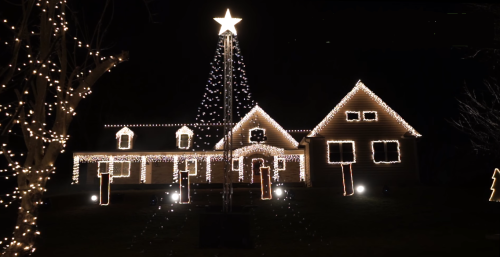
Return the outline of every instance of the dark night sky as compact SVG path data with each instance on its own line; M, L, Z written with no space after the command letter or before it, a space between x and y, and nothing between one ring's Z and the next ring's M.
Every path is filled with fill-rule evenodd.
M420 144L424 165L444 167L469 150L466 137L452 128L448 121L458 116L456 97L460 99L464 80L476 87L488 74L488 67L480 62L461 59L471 51L468 47L452 47L458 45L490 46L493 37L492 22L485 14L477 15L464 5L441 3L396 3L300 1L161 1L153 2L150 7L154 22L149 22L144 2L137 0L116 1L116 10L108 41L113 44L110 52L130 50L130 60L116 67L98 82L90 98L83 101L77 110L78 114L73 126L74 131L66 153L60 156L61 169L71 168L71 151L95 150L98 136L105 124L148 123L193 123L202 97L216 47L220 26L212 17L223 17L229 7L233 16L243 19L236 27L247 69L247 75L254 98L265 111L286 129L311 129L323 119L360 79L419 132L423 135ZM59 178L70 181L71 172L63 172ZM452 15L446 13L468 13Z

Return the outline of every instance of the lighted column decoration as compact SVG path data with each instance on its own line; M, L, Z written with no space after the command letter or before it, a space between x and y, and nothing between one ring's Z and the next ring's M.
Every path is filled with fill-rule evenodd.
M239 181L242 182L244 178L244 156L239 156Z
M110 174L109 178L109 182L112 183L113 183L113 178L114 162L114 157L112 156L110 156L108 157L109 161L109 168L108 173Z
M493 191L489 200L489 201L500 202L500 194L498 191L499 188L497 179L500 179L500 171L497 167L497 169L495 169L492 179L494 179L491 189Z
M185 170L187 171L180 171L179 174L180 179L179 188L180 192L179 201L180 204L189 204L190 202L190 194L189 175L189 171Z
M206 179L207 183L210 183L211 181L211 157L210 155L206 157Z
M344 189L344 196L350 196L354 194L353 180L352 177L352 164L350 163L348 164L341 164L342 170L343 181Z
M79 164L80 160L79 156L74 156L73 169L72 183L70 184L78 184L79 182Z
M264 200L271 200L272 198L271 180L270 169L269 167L260 167L261 181L261 199Z
M110 187L111 179L112 175L109 173L101 173L100 182L100 194L99 203L101 206L105 206L109 205L110 195Z
M299 156L300 160L300 181L305 181L305 158L303 154Z
M141 159L141 182L142 184L146 183L146 166L147 162L146 161L146 156L142 156Z
M213 18L222 25L219 34L224 36L224 74L223 78L224 96L223 102L224 116L223 122L224 126L224 178L223 205L223 212L231 212L232 198L232 182L231 178L232 162L232 131L233 125L232 123L233 107L232 103L233 99L233 35L237 34L234 25L241 21L241 19L231 17L229 9L227 10L225 18Z
M273 173L273 178L275 182L279 181L279 177L278 162L278 156L274 156L273 170L274 174Z
M177 173L179 172L178 169L178 156L174 156L173 159L173 183L177 183L179 182L178 179L179 174Z

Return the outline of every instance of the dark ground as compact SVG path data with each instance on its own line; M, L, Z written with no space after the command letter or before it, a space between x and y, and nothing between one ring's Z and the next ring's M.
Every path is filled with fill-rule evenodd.
M265 201L259 200L261 192L257 189L235 189L235 205L256 205L251 214L251 234L254 241L254 249L199 249L199 217L205 210L203 204L220 205L221 195L219 189L199 189L193 192L193 203L188 205L172 204L169 198L158 206L148 206L152 193L162 197L165 190L132 190L117 192L123 194L123 202L104 207L89 202L91 192L55 196L51 197L51 206L39 215L40 238L34 256L122 256L279 256L483 256L500 257L499 242L487 240L486 235L500 232L500 203L488 202L490 191L473 188L452 188L410 187L392 189L393 196L384 197L379 189L349 197L342 197L341 188L295 188L296 200L285 199Z

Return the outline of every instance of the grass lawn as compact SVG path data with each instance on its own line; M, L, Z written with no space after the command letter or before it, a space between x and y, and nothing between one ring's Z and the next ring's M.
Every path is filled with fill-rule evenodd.
M296 200L287 199L260 201L260 191L255 189L235 189L234 198L235 205L255 205L254 210L250 211L254 249L199 249L199 217L205 210L202 205L221 205L221 190L204 189L193 192L193 203L188 205L172 204L168 198L158 206L148 206L151 194L163 196L164 190L140 190L120 191L124 196L123 202L104 207L89 203L90 193L53 196L51 207L40 214L39 223L41 234L34 256L72 256L76 257L103 256L219 256L415 256L500 256L499 242L485 239L486 234L500 233L500 203L488 202L489 191L470 188L449 188L409 187L392 189L393 196L385 197L378 190L343 198L340 188L295 188Z

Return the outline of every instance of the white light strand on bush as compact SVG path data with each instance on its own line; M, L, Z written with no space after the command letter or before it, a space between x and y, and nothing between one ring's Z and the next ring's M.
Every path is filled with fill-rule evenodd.
M355 142L351 140L342 140L340 141L327 141L327 159L329 164L345 164L356 163L355 143ZM346 143L352 143L353 157L353 161L351 162L344 162L343 160L340 162L330 162L330 144L333 143L341 143L339 144ZM341 153L341 157L342 155L344 153Z
M376 140L378 141L373 141L371 142L372 152L372 158L374 163L378 164L385 163L383 164L401 163L401 158L400 145L398 140ZM374 143L384 143L384 147L386 147L386 143L389 143L387 142L397 143L397 149L398 157L398 161L381 161L379 162L375 161L375 154Z
M305 159L304 155L300 155L300 181L305 181Z
M233 133L237 133L238 129L240 129L242 125L248 121L250 119L257 113L258 113L268 121L275 128L291 143L292 143L293 147L297 148L299 144L296 140L273 119L257 105L255 105L255 107L248 113L242 118L242 120L235 125L232 131ZM224 139L221 139L216 145L216 149L221 149L224 143Z
M378 121L378 116L377 111L363 111L363 121ZM373 119L369 119L365 118L365 114L367 113L373 113L375 114L375 118Z
M212 171L211 162L211 157L210 155L206 157L206 179L209 184L211 181L211 169Z
M237 149L233 151L233 156L248 156L252 154L261 154L273 156L280 155L284 155L284 148L280 148L268 145L260 144L252 144L254 145L245 146Z
M178 165L178 156L174 156L173 159L173 183L177 183L179 182L178 179L179 175L178 172L179 174Z
M396 119L396 121L405 127L410 134L416 137L421 137L421 135L412 127L398 114L394 111L384 102L360 81L358 81L356 85L337 105L308 135L308 137L313 137L319 134L319 133L331 120L346 103L360 90L362 90L367 93L370 97L387 111L389 115Z
M146 183L146 167L147 163L146 156L142 156L141 159L141 183Z
M80 158L77 156L75 156L73 162L73 170L72 183L70 184L78 184L79 182L79 166Z
M134 132L127 127L124 127L116 133L116 139L120 140L119 141L118 144L118 148L121 149L131 149L132 142L134 134ZM128 144L126 147L122 147L121 145L122 135L127 135L128 137Z

